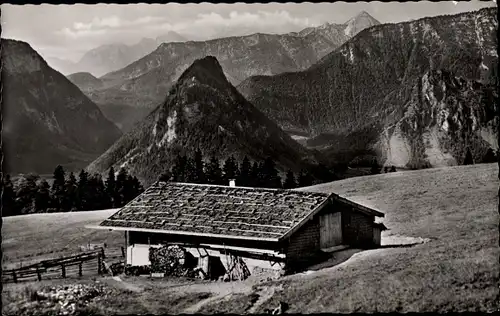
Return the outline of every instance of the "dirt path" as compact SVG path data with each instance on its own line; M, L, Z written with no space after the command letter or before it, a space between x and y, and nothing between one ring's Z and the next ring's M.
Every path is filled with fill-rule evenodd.
M199 284L191 284L177 287L175 291L180 291L189 293L198 292L209 292L215 294L215 295L199 302L195 304L184 310L185 313L195 313L201 309L205 305L212 302L225 300L230 298L232 294L239 294L246 293L248 294L252 292L252 283L243 281L235 281L233 282L218 282Z
M257 312L258 308L264 303L270 299L272 298L276 291L282 290L282 286L281 284L277 286L269 286L260 288L255 294L259 295L259 297L255 303L253 305L248 311L248 313L252 314Z
M189 314L197 313L203 306L212 302L216 301L220 301L228 298L231 296L231 292L227 294L219 294L200 301L197 303L185 309L183 312Z

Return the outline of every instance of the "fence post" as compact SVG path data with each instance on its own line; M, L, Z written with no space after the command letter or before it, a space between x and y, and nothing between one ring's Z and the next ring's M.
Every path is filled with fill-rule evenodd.
M62 278L66 278L66 273L65 264L63 264L61 265L62 269Z
M13 279L16 284L17 282L17 277L15 271L11 272L13 273Z
M83 274L83 270L82 266L83 262L80 262L79 265L79 276L81 277Z
M103 259L105 259L105 255L104 248L101 248L101 254Z
M101 265L101 258L100 254L97 255L98 263L98 274L100 275L102 274Z
M125 250L123 246L121 246L122 257L125 257Z
M42 281L41 274L38 266L36 269L37 273L38 281L41 281L41 279Z

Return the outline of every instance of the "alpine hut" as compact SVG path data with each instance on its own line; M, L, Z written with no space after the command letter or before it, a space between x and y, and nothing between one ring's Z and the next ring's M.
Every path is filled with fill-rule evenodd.
M282 273L297 271L306 267L323 252L350 247L365 248L375 247L379 242L376 237L379 227L375 222L375 217L383 217L384 214L334 194L289 190L210 185L179 183L156 182L143 193L94 228L124 231L128 265L139 266L150 264L149 254L150 248L165 245L179 245L190 252L208 274L207 260L223 266L227 271L236 259L244 262L251 274L261 271L270 271Z

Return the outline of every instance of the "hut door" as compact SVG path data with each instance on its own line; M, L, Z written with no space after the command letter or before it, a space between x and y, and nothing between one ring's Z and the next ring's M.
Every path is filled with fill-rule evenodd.
M342 244L342 233L341 216L341 212L334 212L336 213L331 213L320 216L320 248L323 249L332 247L337 246Z

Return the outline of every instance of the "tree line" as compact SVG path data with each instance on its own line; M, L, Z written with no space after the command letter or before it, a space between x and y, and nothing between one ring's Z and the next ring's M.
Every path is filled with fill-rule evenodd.
M68 212L105 209L121 207L143 192L144 188L138 179L128 174L125 169L121 168L116 176L113 168L110 169L106 180L102 179L101 175L97 174L92 175L81 169L77 179L72 171L68 175L60 164L55 168L51 185L45 180L34 174L24 175L15 185L8 174L3 178L2 217L36 213Z
M172 168L160 176L159 181L166 181L204 184L223 185L229 185L229 180L235 180L237 186L250 187L275 188L291 189L293 188L314 185L314 178L310 172L303 170L296 175L292 170L288 170L284 178L280 177L275 161L269 157L259 162L257 161L251 162L247 156L239 163L233 155L221 162L216 156L211 156L207 162L203 162L203 154L199 149L191 156L181 155L179 154L175 157Z
M35 174L25 175L14 184L9 175L3 177L2 217L38 213L67 212L96 210L122 207L145 190L137 177L129 175L125 169L121 168L116 176L113 168L111 167L105 180L98 174L90 174L82 169L77 178L73 172L67 173L62 166L57 166L54 171L50 186L48 181ZM288 170L282 180L273 158L269 157L261 161L251 162L247 156L239 163L232 155L221 162L216 156L212 156L207 162L203 161L203 153L198 149L193 156L177 155L170 169L159 177L159 181L165 181L221 185L229 185L229 180L235 180L237 186L250 187L294 189L292 188L309 186L320 182L337 180L335 174L328 168L321 164L310 170L302 170L296 174L292 170Z

